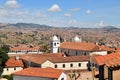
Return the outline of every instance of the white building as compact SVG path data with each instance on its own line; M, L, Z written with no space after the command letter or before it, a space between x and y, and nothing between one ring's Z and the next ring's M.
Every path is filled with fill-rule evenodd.
M30 61L30 65L32 67L38 67L45 68L49 67L58 69L67 70L75 70L73 69L79 70L77 69L82 70L87 70L88 68L89 56L74 56L68 57L66 56L62 53L59 53L55 54L45 54L45 55L43 54L39 54L35 56L36 55L29 55L21 57L21 58L27 67L27 64L28 66Z
M52 40L51 47L51 52L53 53L57 53L58 51L58 49L60 45L60 39L55 35L54 35Z
M67 80L67 76L66 75L63 71L63 70L56 69L50 68L35 68L29 67L31 68L24 69L24 70L13 73L13 80Z
M5 69L4 67L2 75L10 75L14 72L16 72L22 70L23 70L24 66L22 60L20 60L16 58L17 59L13 58L12 58L8 59L8 60L5 64Z

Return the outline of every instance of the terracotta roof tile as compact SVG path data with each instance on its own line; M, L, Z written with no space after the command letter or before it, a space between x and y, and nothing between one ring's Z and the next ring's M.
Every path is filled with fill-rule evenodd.
M64 70L50 68L35 68L29 67L31 68L24 69L24 70L13 73L13 75L27 76L41 77L50 78L54 78L55 79L59 78L61 74L63 71Z
M107 55L101 56L97 56L95 57L96 61L98 64L99 65L105 65L109 67L111 67L120 66L120 52L116 52L118 53L112 53Z
M64 42L60 44L60 48L71 49L77 50L90 51L105 51L103 50L108 51L114 50L106 46L100 46L93 43L77 42Z
M61 63L61 62L78 62L81 61L82 63L83 61L88 61L89 60L89 56L72 56L72 57L64 57L64 56L58 56L59 53L58 54L48 54L48 55L44 55L43 53L42 55L37 55L36 57L35 55L27 55L27 56L24 56L20 58L27 61L31 61L31 62L38 63L38 64L41 64L47 60L48 60L54 63ZM54 56L51 56L54 55ZM55 56L56 55L56 56Z
M88 43L80 42L64 42L60 44L60 48L72 49L77 50L89 51L93 51L96 50L94 51L99 50L99 47L96 45L92 43Z
M6 67L24 67L22 60L16 60L13 58L9 58L11 59L7 59L9 60L5 63Z

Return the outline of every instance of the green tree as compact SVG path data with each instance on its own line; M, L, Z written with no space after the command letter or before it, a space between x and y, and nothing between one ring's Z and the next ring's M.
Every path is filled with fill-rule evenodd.
M9 47L5 45L4 45L0 47L0 71L2 74L3 68L4 66L5 68L5 63L8 59L9 58L7 54L9 51ZM1 74L0 73L0 75L1 75Z

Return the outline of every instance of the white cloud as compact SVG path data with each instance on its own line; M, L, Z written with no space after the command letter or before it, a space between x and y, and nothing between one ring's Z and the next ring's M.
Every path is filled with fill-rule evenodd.
M0 8L0 15L5 16L7 13L5 9L4 8Z
M95 27L103 27L107 25L107 23L106 25L103 21L99 21L101 22L95 24Z
M60 12L61 10L61 9L57 4L53 4L48 10L48 11L53 12Z
M91 14L91 10L86 10L86 14Z
M74 12L80 11L82 9L80 8L71 8L73 9L69 9L69 11Z
M5 2L5 7L10 8L19 8L20 6L16 0L7 0L6 4Z
M66 17L70 17L73 16L69 13L65 13L64 16Z

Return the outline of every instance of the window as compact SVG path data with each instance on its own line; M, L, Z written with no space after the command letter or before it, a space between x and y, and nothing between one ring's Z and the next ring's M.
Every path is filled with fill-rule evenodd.
M7 71L9 71L9 68L7 68Z
M63 80L64 80L64 78L60 79Z
M57 65L55 65L55 68L57 68Z
M58 42L57 44L59 44Z
M54 43L54 46L56 46L56 43Z
M78 53L76 50L76 55L77 57Z
M69 50L68 53L69 55Z
M63 64L63 68L65 68L65 64Z
M16 70L16 67L13 69Z
M73 67L73 64L70 64L70 67Z
M86 55L86 52L84 52L84 55Z
M78 66L81 67L81 63L79 63Z

